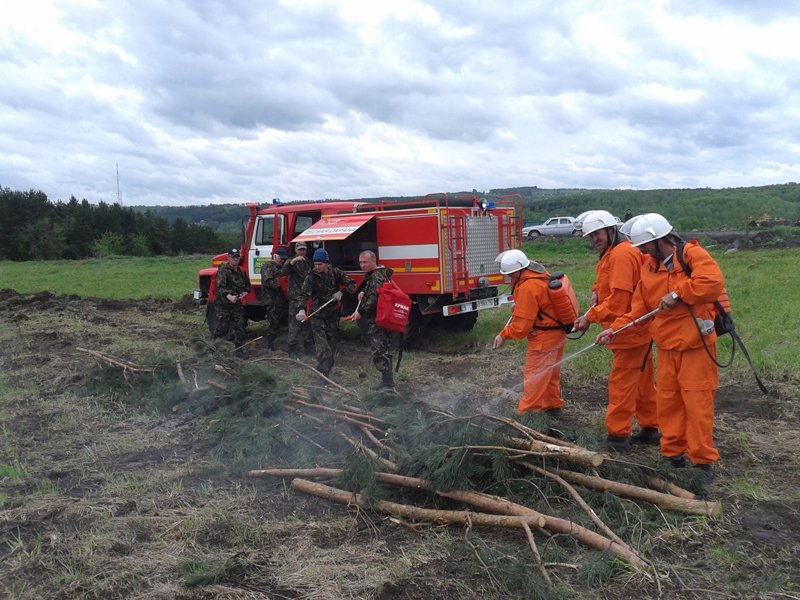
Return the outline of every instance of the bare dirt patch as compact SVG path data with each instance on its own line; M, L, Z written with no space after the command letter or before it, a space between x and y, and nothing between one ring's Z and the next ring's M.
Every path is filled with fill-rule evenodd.
M294 493L283 481L249 480L233 467L241 457L223 451L206 433L217 425L187 403L183 410L163 412L146 397L133 405L123 392L95 393L101 363L77 348L94 349L144 366L166 352L182 357L187 378L208 376L191 370L194 347L208 342L201 311L181 303L84 300L41 294L22 296L8 290L0 292L0 466L5 467L0 492L0 570L0 595L17 598L375 598L386 600L439 597L443 599L537 597L532 590L514 586L515 577L534 568L523 539L507 532L430 528L412 532L384 517ZM691 518L650 527L642 552L658 567L660 584L623 569L603 577L607 566L591 552L556 538L539 539L546 561L584 566L597 560L596 569L551 566L556 585L551 598L612 598L655 597L672 598L800 598L800 495L800 430L794 397L762 397L753 384L724 383L717 400L717 443L723 456L711 494L726 507L720 521ZM499 355L474 346L462 353L425 345L406 356L398 379L399 401L452 410L497 410L515 405L522 358L511 350ZM605 398L602 381L595 387L571 387L565 377L564 393L568 403L561 427L567 435L599 439ZM377 377L355 333L342 338L332 378L366 397ZM281 375L320 385L302 368L264 361ZM657 466L656 449L638 449L624 459ZM269 358L258 341L250 346L250 361ZM260 324L253 325L250 336L260 335Z

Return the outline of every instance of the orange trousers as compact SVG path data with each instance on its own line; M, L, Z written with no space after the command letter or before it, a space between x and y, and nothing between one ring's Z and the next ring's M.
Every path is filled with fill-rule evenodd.
M659 350L657 376L657 404L658 420L662 434L661 443L661 453L666 456L679 456L685 453L694 464L709 464L719 460L719 453L713 444L714 398L718 385L717 368L702 347L684 351ZM709 349L716 359L716 344L710 344Z
M612 349L613 355L611 370L608 381L608 396L609 400L606 415L606 430L609 435L619 437L627 437L631 435L632 427L632 418L635 413L639 428L647 427L658 428L656 402L656 389L654 385L654 372L652 355L649 343L635 348Z
M566 336L560 340L546 349L540 349L538 345L528 344L524 373L523 396L519 403L517 410L519 414L529 411L536 412L563 407L564 403L560 393L560 365L554 368L548 369L563 358L564 351L566 344Z

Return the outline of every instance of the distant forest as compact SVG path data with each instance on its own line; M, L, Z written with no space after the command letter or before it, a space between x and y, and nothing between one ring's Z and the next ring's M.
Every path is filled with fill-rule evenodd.
M519 194L523 199L524 220L543 220L552 216L575 216L589 209L606 209L621 218L629 208L634 215L655 211L666 217L677 231L706 230L744 231L752 221L778 220L796 222L800 219L800 186L796 183L783 184L757 187L712 189L608 190L551 190L527 187L492 190L491 195Z
M117 255L141 256L187 254L216 254L241 243L242 220L249 214L244 204L181 206L124 207L103 202L96 205L71 197L68 202L51 202L42 191L19 192L0 187L0 260L71 259ZM513 188L453 193L480 197L489 201L517 193L522 199L523 221L542 221L552 216L575 216L589 209L603 208L621 217L629 208L632 213L659 212L669 220L678 232L697 230L745 231L752 222L787 221L795 224L800 221L800 184L789 183L759 187L708 189L617 190ZM417 197L388 197L384 200L413 200ZM375 203L378 198L353 199Z
M792 183L767 186L740 188L708 189L616 190L571 189L544 189L536 187L524 187L453 193L452 195L474 195L491 200L507 195L518 194L522 197L523 221L543 221L552 216L575 216L587 210L602 208L622 217L629 208L634 215L649 212L658 212L664 215L678 231L705 230L720 230L741 231L747 228L749 222L771 218L795 222L800 220L800 185ZM229 235L239 235L243 218L247 216L246 205L219 205L176 207L172 206L134 207L136 211L149 211L164 217L171 221L181 218L190 223L207 225L219 233ZM421 197L386 197L389 201L409 201ZM375 203L378 198L352 199Z
M191 223L178 216L172 221L152 212L142 212L103 202L94 205L85 200L79 201L72 196L68 202L51 202L42 191L19 192L0 187L0 259L20 260L78 259L116 255L153 256L186 253L215 254L224 250L225 243L211 227Z

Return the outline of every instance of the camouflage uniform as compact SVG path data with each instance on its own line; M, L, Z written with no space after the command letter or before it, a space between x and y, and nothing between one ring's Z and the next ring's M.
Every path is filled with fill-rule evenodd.
M327 376L332 368L334 361L338 331L339 308L336 302L332 302L310 319L314 340L317 364L315 368ZM332 298L333 294L343 287L345 292L352 294L356 287L355 282L338 268L329 265L328 272L319 272L313 269L305 279L302 289L305 298L311 298L310 314L317 310Z
M362 284L364 294L361 301L359 312L365 321L365 327L372 351L373 364L382 375L385 380L391 376L392 370L392 350L397 344L396 336L391 332L380 328L375 324L378 298L377 290L390 280L393 273L391 269L379 266L366 274Z
M309 322L301 323L294 318L301 309L306 310L307 296L302 293L302 285L312 267L312 263L307 257L303 257L293 264L292 259L285 261L280 274L288 277L288 351L290 356L302 353L303 349L309 350L313 348L313 336Z
M282 327L287 324L288 304L286 296L280 286L281 268L273 261L267 261L261 264L261 301L265 308L267 325L266 342L268 348L274 349L274 343Z
M250 292L250 282L247 274L240 269L232 266L226 262L218 268L216 280L216 291L214 301L217 323L214 333L214 338L222 338L231 339L236 346L240 346L244 341L246 322L244 314L244 309L241 302L231 303L227 298L228 294L237 296L244 292Z

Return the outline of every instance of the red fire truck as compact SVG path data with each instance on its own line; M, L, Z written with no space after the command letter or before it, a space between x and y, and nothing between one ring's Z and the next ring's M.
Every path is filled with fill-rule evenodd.
M498 307L511 301L509 296L499 294L498 288L505 282L494 259L501 251L521 247L521 198L516 195L489 201L476 196L434 194L412 201L284 203L259 210L256 204L248 204L249 216L244 232L242 267L249 275L253 291L243 302L248 320L264 319L264 307L259 303L260 268L263 261L270 260L275 248L304 240L310 247L309 257L315 247L325 247L333 263L359 283L363 277L358 262L358 255L365 250L375 251L380 265L394 269L393 279L414 301L409 333L413 335L428 321L438 320L449 330L471 330L480 310ZM226 253L214 257L212 267L200 271L195 300L208 303L207 320L212 332L216 321L213 304L217 266L228 258ZM342 314L349 314L356 303L345 303Z

